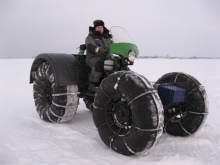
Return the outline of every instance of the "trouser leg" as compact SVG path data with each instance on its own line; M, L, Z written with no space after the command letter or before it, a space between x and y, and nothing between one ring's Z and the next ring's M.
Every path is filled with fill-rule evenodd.
M90 77L90 81L94 83L99 83L99 81L103 73L101 72L97 72L96 73L95 68L92 68L91 74Z
M99 83L101 77L102 77L104 69L103 70L104 66L104 61L101 60L96 62L94 67L92 67L90 78L90 81L93 83Z

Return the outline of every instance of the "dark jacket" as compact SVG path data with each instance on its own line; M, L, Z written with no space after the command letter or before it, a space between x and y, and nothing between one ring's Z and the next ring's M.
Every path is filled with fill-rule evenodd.
M111 34L109 34L109 30L108 29L104 27L104 31L103 34L97 33L93 27L89 27L89 33L87 37L85 42L87 49L87 56L86 58L87 64L89 60L94 57L96 58L99 57L99 58L104 60L103 57L104 56L98 55L97 50L98 47L101 47L108 50L109 48L109 46L112 42L111 38L112 38Z

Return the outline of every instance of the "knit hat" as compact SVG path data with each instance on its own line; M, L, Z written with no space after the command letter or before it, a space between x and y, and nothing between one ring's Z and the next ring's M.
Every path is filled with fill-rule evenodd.
M98 26L103 26L104 28L104 22L101 20L96 20L94 21L93 22L94 28L96 28Z

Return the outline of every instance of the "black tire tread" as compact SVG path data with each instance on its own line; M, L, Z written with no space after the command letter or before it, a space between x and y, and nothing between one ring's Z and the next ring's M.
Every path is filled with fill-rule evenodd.
M198 80L192 76L185 73L179 72L172 72L166 74L159 79L155 84L161 84L166 83L171 84L175 84L181 88L185 88L186 92L186 113L185 117L180 120L182 121L176 122L172 122L165 114L165 121L164 132L176 136L188 136L193 134L196 133L203 124L207 116L208 112L208 100L206 92L204 88ZM188 85L186 86L188 87L184 87L184 84Z
M120 71L112 74L103 80L95 96L93 111L93 116L94 122L98 130L100 136L103 142L109 147L115 151L122 154L127 155L132 155L147 152L157 143L159 139L162 134L163 124L163 108L158 95L148 80L142 76L134 72L130 71ZM128 103L132 112L132 121L131 128L129 133L123 136L117 136L112 132L107 123L105 116L110 99L115 96L122 98Z
M78 106L79 100L78 96L77 98L77 93L78 89L77 85L72 85L62 86L56 87L54 81L54 77L51 65L47 62L43 62L38 68L36 72L34 77L33 88L33 93L36 109L41 119L48 122L66 122L70 120L74 115L76 112Z

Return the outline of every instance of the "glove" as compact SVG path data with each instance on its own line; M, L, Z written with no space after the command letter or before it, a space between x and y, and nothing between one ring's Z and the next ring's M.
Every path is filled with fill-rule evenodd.
M101 47L100 47L97 54L100 55L108 55L109 51Z

